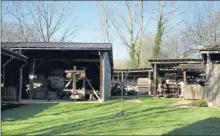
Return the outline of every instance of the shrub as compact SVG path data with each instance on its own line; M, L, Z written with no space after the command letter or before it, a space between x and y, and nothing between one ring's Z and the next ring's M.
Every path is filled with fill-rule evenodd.
M191 103L190 106L195 107L208 107L207 101L203 99L199 100L196 100Z

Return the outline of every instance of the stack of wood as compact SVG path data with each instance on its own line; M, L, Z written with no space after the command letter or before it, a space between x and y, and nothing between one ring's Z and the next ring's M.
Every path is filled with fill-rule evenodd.
M146 95L151 95L152 94L151 89L152 91L151 86L151 79L149 78L138 78L137 83L138 91L139 89L139 94Z

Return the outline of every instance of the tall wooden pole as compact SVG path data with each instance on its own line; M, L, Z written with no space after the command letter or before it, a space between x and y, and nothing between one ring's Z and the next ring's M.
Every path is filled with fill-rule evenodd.
M151 71L148 71L148 78L151 79Z
M183 91L182 94L184 98L186 90L187 82L187 78L186 71L184 69L183 76L184 83L183 86Z
M21 100L22 91L22 87L23 73L23 65L19 70L20 79L19 84L19 88L18 101L19 103Z
M33 88L33 79L29 79L29 99L33 99L34 95ZM34 76L35 60L30 60L30 75L33 75ZM34 77L33 76L33 78L34 78Z
M121 81L123 84L124 78L124 74L122 70L121 75Z
M84 92L83 96L85 96L86 90L85 85L86 81L86 77L87 76L83 77L83 94ZM84 68L84 71L86 75L86 68Z
M76 74L77 73L73 72L73 82L72 87L74 92L76 89ZM76 66L74 66L74 71L76 71Z
M157 95L157 64L154 64L154 97L158 96Z

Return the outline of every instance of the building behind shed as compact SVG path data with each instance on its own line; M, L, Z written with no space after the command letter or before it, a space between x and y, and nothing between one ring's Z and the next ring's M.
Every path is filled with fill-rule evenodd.
M206 85L204 91L204 97L207 101L209 106L218 107L220 107L220 46L218 45L213 45L215 46L207 45L209 46L204 46L200 47L200 52L206 65Z

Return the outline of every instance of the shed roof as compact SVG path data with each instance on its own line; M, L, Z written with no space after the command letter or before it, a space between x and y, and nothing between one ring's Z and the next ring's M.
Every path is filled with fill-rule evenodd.
M20 60L25 61L29 58L24 55L13 51L9 49L3 48L1 48L1 54L5 55L9 57L12 57Z
M181 69L197 70L204 71L205 69L205 68L204 64L181 64L178 66L174 68Z
M189 63L201 63L202 61L202 59L149 59L149 62L152 64L174 64Z
M144 72L153 71L153 69L151 68L125 68L127 69L122 68L124 69L114 69L114 72L123 72L121 71L126 72Z
M82 43L64 42L2 42L2 47L6 48L17 49L45 49L63 50L111 50L112 48L112 44L110 43Z
M200 46L199 49L201 51L220 51L220 45L202 45L204 46Z

